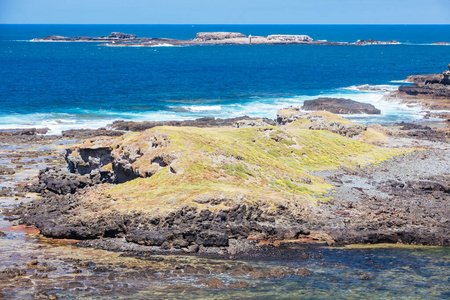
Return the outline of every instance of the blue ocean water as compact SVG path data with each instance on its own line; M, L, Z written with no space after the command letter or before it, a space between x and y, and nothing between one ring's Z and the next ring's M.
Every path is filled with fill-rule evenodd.
M146 120L190 119L209 116L226 118L245 115L274 118L278 108L291 105L302 105L303 101L321 96L343 97L373 104L382 110L381 116L357 116L358 121L366 123L374 122L383 123L414 120L421 117L419 108L406 106L382 100L383 92L362 92L352 87L361 84L382 85L385 90L395 89L397 82L409 75L443 72L450 61L450 46L430 45L435 42L450 42L450 25L249 25L0 25L0 127L50 127L53 134L69 128L93 128L108 124L117 119ZM86 36L108 35L113 30L145 37L193 38L198 31L230 31L253 35L284 34L306 34L317 40L342 41L352 42L359 39L398 40L402 45L342 46L295 45L259 46L122 47L109 47L91 43L30 42L31 39L49 35Z

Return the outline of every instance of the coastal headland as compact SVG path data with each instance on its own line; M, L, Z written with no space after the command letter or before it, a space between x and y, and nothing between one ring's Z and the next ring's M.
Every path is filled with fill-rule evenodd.
M93 37L76 37L54 36L48 36L44 38L36 38L31 41L38 42L99 42L103 45L112 46L156 46L160 45L181 46L208 45L355 45L359 46L379 44L377 45L398 44L400 43L394 40L390 41L364 40L359 40L353 43L328 41L317 41L306 35L297 35L275 34L264 36L247 36L241 33L233 32L203 32L197 33L195 39L184 40L165 38L150 38L144 37L140 38L135 35L116 32L112 32L109 36Z

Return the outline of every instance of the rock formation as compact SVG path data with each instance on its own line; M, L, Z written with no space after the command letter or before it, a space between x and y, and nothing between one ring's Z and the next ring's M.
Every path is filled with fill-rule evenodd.
M387 98L390 99L400 100L405 103L421 104L425 109L444 111L450 111L450 71L446 71L438 74L416 75L408 76L406 81L414 83L413 85L405 85L399 86L398 91L390 94ZM447 114L440 114L445 118Z
M357 102L349 99L327 98L319 98L314 100L308 100L304 101L304 105L302 107L303 110L312 111L328 111L337 114L380 114L381 111L370 104Z
M63 171L49 170L42 172L37 190L47 191L41 202L24 207L23 215L26 223L36 225L46 236L86 239L106 237L125 237L128 242L164 248L201 249L215 247L227 247L238 242L244 244L251 240L284 239L303 239L313 242L334 243L326 232L318 233L320 217L310 210L319 196L331 187L320 178L309 174L307 170L326 169L380 161L404 151L396 149L381 148L344 137L364 133L363 129L331 113L311 113L304 119L299 119L283 127L261 126L238 128L156 127L139 133L131 132L119 137L101 137L89 139L82 144L67 149L66 158L71 174Z

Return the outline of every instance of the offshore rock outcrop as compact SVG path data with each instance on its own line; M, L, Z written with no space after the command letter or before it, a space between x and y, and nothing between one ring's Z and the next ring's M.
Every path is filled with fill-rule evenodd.
M424 108L432 110L450 111L450 63L449 65L449 70L438 74L416 75L408 76L406 81L414 83L413 85L405 86L399 86L398 91L390 94L387 98L390 99L400 99L402 102L410 104L421 104ZM447 118L446 113L442 117Z
M350 99L334 98L319 98L312 100L305 100L302 109L308 111L328 111L337 114L379 114L382 112L371 104L365 103L361 103Z
M38 38L31 40L38 42L46 41L83 42L100 42L107 43L101 45L116 46L151 46L164 45L181 46L204 45L299 45L303 44L320 45L354 45L361 46L366 45L381 44L385 45L390 44L400 44L396 41L359 40L353 43L341 42L316 41L306 35L297 35L275 34L264 36L247 36L241 33L231 32L199 32L194 39L185 40L181 40L166 38L146 38L148 37L139 38L135 35L113 32L109 36L93 37L75 37L53 36L48 36L44 38Z

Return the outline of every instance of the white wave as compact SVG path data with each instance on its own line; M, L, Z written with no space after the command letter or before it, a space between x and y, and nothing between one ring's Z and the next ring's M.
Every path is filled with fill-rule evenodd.
M189 105L169 107L169 110L145 111L78 110L74 113L40 113L21 115L8 115L0 116L0 129L13 128L50 128L49 134L60 134L63 130L84 128L93 129L106 126L116 120L147 121L190 120L202 117L228 118L241 116L260 117L275 119L279 109L291 106L301 107L305 100L311 100L321 97L344 98L371 104L382 111L380 115L345 115L349 119L363 124L378 123L384 124L402 122L400 121L410 122L423 118L424 114L423 109L419 106L406 105L398 101L386 100L384 96L397 86L381 85L376 90L362 91L355 87L349 87L327 91L314 95L301 95L290 97L254 97L238 103L214 105Z
M195 112L201 112L216 111L220 111L222 110L222 106L221 105L203 106L196 105L192 105L190 106L180 106L184 109L188 111Z
M392 80L389 82L394 83L408 83L408 81L404 80Z
M389 93L397 90L399 86L397 85L377 85L363 84L361 85L357 85L341 88L344 90L357 91L366 92Z
M183 46L170 44L166 43L162 43L164 44L153 45L150 47L181 47Z

